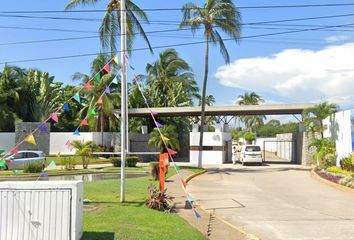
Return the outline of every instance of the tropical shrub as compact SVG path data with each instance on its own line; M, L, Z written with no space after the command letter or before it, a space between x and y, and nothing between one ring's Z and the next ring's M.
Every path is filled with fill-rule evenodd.
M137 163L139 162L139 158L136 156L128 156L130 157L126 157L126 166L129 167L136 167ZM114 167L120 167L121 165L121 157L111 157L110 160L112 163Z
M166 192L166 189L162 191L159 191L159 190L156 186L152 185L151 184L148 188L148 197L146 201L146 204L149 208L154 209L159 211L170 212L173 210L173 204L172 206L173 198L173 197L168 195Z
M60 159L62 167L64 167L65 170L74 170L75 168L76 161L75 160L73 157L61 157Z
M92 141L83 142L79 141L72 141L71 144L76 150L76 151L75 155L80 156L82 161L83 167L85 169L87 169L89 164L89 159L97 156L93 155L93 152L97 151L101 151L101 148L100 148Z
M350 155L346 157L345 156L342 160L341 158L340 165L341 163L341 168L347 171L351 171L354 172L354 155Z
M313 155L313 157L316 161L317 166L321 166L325 168L336 165L336 149L335 142L332 140L328 138L324 138L322 139L313 139L313 140L310 145L309 143L309 148L312 148L311 147L315 148L315 152Z
M26 173L38 173L42 172L43 168L43 163L41 162L29 162L31 163L27 163L24 165L24 169L23 172Z

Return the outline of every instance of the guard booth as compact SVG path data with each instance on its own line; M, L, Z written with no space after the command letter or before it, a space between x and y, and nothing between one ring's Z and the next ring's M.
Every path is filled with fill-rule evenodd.
M205 126L203 141L203 149L202 153L203 165L207 164L221 164L231 162L232 152L232 142L231 135L226 124L215 124L215 132L207 132L207 126ZM197 165L199 156L199 137L200 139L199 124L193 124L192 128L192 132L190 132L190 163Z

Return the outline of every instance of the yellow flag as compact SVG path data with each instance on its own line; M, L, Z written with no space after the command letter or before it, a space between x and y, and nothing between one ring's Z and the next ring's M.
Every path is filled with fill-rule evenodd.
M36 145L36 142L34 137L33 134L31 134L29 135L23 140L31 144Z
M113 59L113 61L117 64L119 64L118 57L118 55L116 55Z
M170 140L170 139L164 136L162 136L163 140L166 142Z

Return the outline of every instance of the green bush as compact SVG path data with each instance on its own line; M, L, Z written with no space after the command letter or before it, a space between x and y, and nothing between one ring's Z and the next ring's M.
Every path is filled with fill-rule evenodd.
M136 156L129 156L127 157L126 158L126 166L129 167L136 167L137 164L139 160L140 159ZM110 159L114 167L120 167L121 165L121 157L111 157Z
M325 170L331 173L336 173L344 175L353 175L354 177L354 172L352 172L348 171L336 166L333 166L328 168Z
M24 165L24 169L23 172L26 173L38 173L42 172L43 168L43 163L41 162L29 162L31 163L27 163Z
M244 139L248 142L246 143L251 143L256 139L256 135L254 133L250 132L245 132L244 135Z
M71 156L67 157L62 157L60 158L61 164L64 168L66 170L74 170L75 168L76 161L75 161L74 157L70 157Z
M354 173L354 156L350 155L346 157L345 157L340 161L342 169L349 171L353 171Z

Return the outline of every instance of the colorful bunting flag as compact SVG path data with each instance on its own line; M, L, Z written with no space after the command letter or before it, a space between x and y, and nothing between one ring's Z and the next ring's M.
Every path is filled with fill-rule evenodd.
M124 57L127 62L129 61L129 59L127 55L125 54L124 53Z
M117 77L115 77L112 82L113 83L118 84L118 80Z
M58 123L58 117L57 112L53 113L52 112L51 118L54 122Z
M47 131L47 128L45 123L41 123L39 126L39 130L43 133Z
M100 96L97 102L97 105L102 105L103 103L102 96Z
M162 135L162 139L166 142L168 142L170 139Z
M174 155L178 153L172 149L168 148L167 150L168 150L169 155Z
M180 167L176 165L174 165L174 168L177 173L180 169Z
M164 125L156 121L156 127L159 128L163 128L164 126Z
M194 208L192 209L194 214L197 219L200 219L201 217L201 216Z
M76 129L73 134L74 135L80 136L80 133L78 129Z
M85 82L87 83L83 83L85 84L83 85L86 90L91 91L91 86L89 82Z
M95 79L98 81L100 81L101 80L100 73L98 73L95 75Z
M95 109L91 109L90 112L91 115L95 116L96 114L96 113Z
M86 118L82 120L81 125L82 126L88 126L88 123Z
M12 154L17 154L19 151L18 147L14 147L11 151Z
M113 61L117 64L119 64L118 55L115 55L113 59Z
M70 140L67 140L65 144L68 148L69 146L70 148L71 144Z
M18 172L16 169L13 169L13 173L16 175Z
M53 161L52 160L48 166L51 167L56 167L56 164L54 160Z
M73 100L74 99L79 103L81 103L80 96L78 92L73 96Z
M150 113L155 116L159 114L158 113L150 109Z
M187 199L189 202L193 202L193 198L189 195L187 195Z
M107 64L103 67L103 71L104 70L108 73L110 73L110 66L111 65Z
M105 94L109 95L110 94L111 94L110 88L107 86L105 90Z
M4 167L5 169L7 165L5 161L4 160L0 160L0 167L4 169Z
M33 134L30 134L23 140L31 144L36 145L36 142L34 137Z
M184 187L185 189L187 187L188 183L186 181L182 180L181 180Z
M40 175L39 177L48 177L47 173L43 171Z
M69 104L68 103L64 103L63 108L64 110L68 112L70 108L69 109Z

